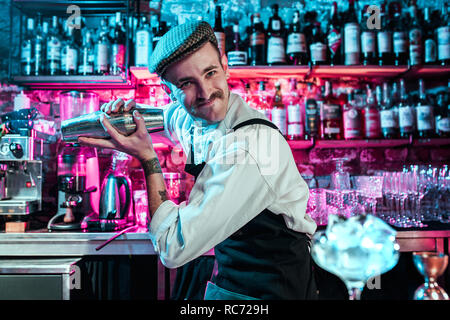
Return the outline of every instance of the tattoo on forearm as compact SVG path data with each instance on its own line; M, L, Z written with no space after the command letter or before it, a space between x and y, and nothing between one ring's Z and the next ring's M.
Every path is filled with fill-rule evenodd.
M146 161L142 162L142 167L146 176L148 176L155 173L162 173L162 171L158 158L153 158Z
M168 200L167 192L165 190L163 191L158 191L158 192L160 196L162 201L164 201Z

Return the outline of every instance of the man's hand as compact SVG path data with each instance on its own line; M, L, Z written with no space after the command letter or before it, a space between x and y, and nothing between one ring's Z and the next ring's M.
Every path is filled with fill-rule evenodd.
M136 106L136 102L133 100L129 100L125 102L120 98L114 101L111 101L102 105L101 110L106 114L101 117L100 122L107 133L110 135L111 139L103 139L83 137L78 138L78 143L85 145L89 145L94 147L115 149L129 154L142 162L156 157L151 138L147 131L143 117L136 111L133 112L133 117L137 127L135 132L128 136L126 136L118 132L111 124L107 116L112 113L125 112Z

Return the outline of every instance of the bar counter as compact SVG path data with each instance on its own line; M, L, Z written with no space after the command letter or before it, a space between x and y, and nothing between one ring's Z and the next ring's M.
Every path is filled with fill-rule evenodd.
M138 228L121 235L99 250L95 249L115 235L115 232L49 232L45 229L38 230L22 233L0 233L0 256L53 256L57 257L68 256L103 255L153 255L155 252L146 228ZM449 254L450 229L442 230L430 230L427 228L423 230L412 229L412 230L397 231L397 241L399 242L401 252L424 251L434 251ZM207 254L213 254L211 249Z

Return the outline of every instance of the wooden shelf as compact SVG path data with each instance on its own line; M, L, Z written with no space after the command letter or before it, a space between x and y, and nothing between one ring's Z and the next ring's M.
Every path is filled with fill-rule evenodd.
M390 148L406 146L420 147L433 146L450 146L450 138L434 138L432 139L423 139L413 140L411 144L410 139L378 139L370 140L372 139L360 140L318 140L314 142L311 140L288 141L288 143L292 149L296 150L316 148L321 148L323 149L328 148L332 149L341 148Z
M392 147L405 146L409 144L409 139L392 139L388 140L378 139L371 140L367 139L365 140L318 140L315 145L316 148L384 148L388 148Z
M127 80L125 75L90 75L86 76L78 75L61 76L63 75L51 76L46 75L44 76L15 76L12 78L12 82L19 85L29 87L33 89L117 89L130 89L134 87L129 80Z
M413 141L413 146L443 146L450 145L450 138L433 138L431 139L418 139Z
M419 66L415 67L401 66L315 66L310 68L309 66L248 66L230 67L230 74L231 78L245 78L249 79L262 78L276 79L283 78L303 78L308 77L331 78L385 78L408 77L422 77L437 76L439 77L450 76L450 66L437 66ZM145 80L156 79L157 75L149 72L147 68L143 67L131 67L130 70L132 75L138 80Z

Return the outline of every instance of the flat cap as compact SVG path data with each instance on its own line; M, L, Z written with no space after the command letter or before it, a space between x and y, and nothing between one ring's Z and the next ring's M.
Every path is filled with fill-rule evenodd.
M157 74L162 77L166 70L171 64L179 61L197 50L209 41L217 46L217 40L213 30L207 22L203 21L196 21L192 22L187 22L170 29L158 42L150 58L149 71Z

